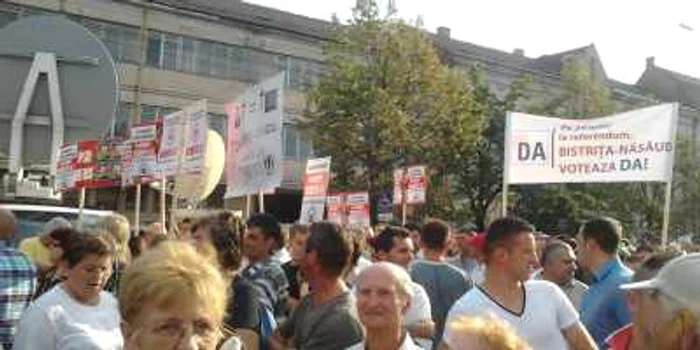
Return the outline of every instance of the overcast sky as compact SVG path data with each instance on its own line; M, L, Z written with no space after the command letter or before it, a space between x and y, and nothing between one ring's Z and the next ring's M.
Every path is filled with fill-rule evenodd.
M422 15L425 28L434 33L438 26L450 27L453 38L510 52L516 48L524 48L526 56L532 57L564 51L594 43L609 77L628 83L635 83L645 68L645 57L656 56L656 65L696 77L700 77L700 0L481 0L395 0L400 17L411 21ZM329 20L334 12L342 19L347 19L356 0L245 0L250 2L316 18ZM388 0L379 0L383 10ZM692 29L683 29L681 24Z

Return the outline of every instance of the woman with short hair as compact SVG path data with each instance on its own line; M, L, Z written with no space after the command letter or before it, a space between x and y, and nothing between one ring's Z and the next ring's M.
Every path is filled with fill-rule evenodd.
M182 349L214 350L221 339L221 328L227 300L227 287L225 281L215 266L206 258L199 254L188 243L175 241L166 241L146 252L133 263L121 279L119 293L119 308L122 319L122 328L126 350L140 350L157 349L161 350Z
M104 350L121 349L123 344L120 329L120 319L115 298L103 289L112 271L114 248L112 244L102 236L87 233L75 232L71 238L62 254L59 265L65 280L36 300L24 313L20 321L13 349L24 350L50 350L73 349Z
M96 227L105 233L114 241L116 250L113 269L113 273L107 283L104 289L116 295L120 277L126 270L131 261L131 253L129 248L130 230L130 225L128 219L120 214L114 213L100 219Z

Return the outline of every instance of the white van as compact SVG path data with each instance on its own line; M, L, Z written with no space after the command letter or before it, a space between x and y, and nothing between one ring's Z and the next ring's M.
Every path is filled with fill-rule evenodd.
M79 209L77 208L43 205L9 204L0 204L0 208L6 209L13 212L18 222L18 231L10 244L16 246L23 239L39 234L43 225L53 218L59 216L66 219L75 225L78 219ZM82 228L89 228L95 226L100 218L112 214L112 211L108 211L84 209L83 211Z

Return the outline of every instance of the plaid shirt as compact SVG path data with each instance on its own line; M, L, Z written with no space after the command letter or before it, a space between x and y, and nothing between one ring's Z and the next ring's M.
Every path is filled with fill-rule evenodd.
M279 263L269 258L251 265L242 271L240 276L249 281L261 292L262 299L260 301L276 315L283 315L285 311L288 294L288 283L284 271Z
M11 349L17 324L24 310L28 305L32 298L36 287L36 276L37 272L34 265L25 254L11 248L0 247L0 345L6 349Z

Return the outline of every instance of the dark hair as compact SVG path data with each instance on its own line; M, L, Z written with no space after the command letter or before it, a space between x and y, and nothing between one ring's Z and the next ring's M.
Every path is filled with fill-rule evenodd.
M283 237L281 226L277 219L273 215L266 213L260 213L252 215L247 221L246 224L247 228L258 227L266 238L271 238L275 241L276 249L281 249L285 244L284 235Z
M56 241L61 249L65 252L68 248L70 242L78 231L72 228L68 228L64 227L65 228L58 228L54 230L49 233L49 237Z
M446 248L449 237L449 226L444 221L437 219L430 219L423 226L420 235L420 242L427 248L433 250L441 250Z
M408 230L409 232L414 231L421 231L421 227L418 224L414 223L410 222L412 223L406 223L404 226L404 228Z
M544 266L554 252L564 249L568 248L573 249L568 243L561 240L555 239L551 239L548 243L544 248L541 255L540 260L540 265Z
M394 243L394 238L404 239L410 237L410 232L406 229L401 227L393 226L387 226L374 238L372 246L375 252L389 252L393 249Z
M535 231L535 227L525 220L517 217L503 217L492 222L489 226L486 231L484 247L484 253L487 258L494 252L496 248L506 245L512 238L521 233L526 232L531 233Z
M69 240L66 248L62 256L62 260L66 262L71 269L78 264L88 255L93 254L101 257L106 256L114 256L115 252L115 244L103 235L81 232L75 232L71 239Z
M316 252L317 257L324 271L332 277L341 277L350 265L353 249L353 244L348 232L344 230L336 224L326 221L312 223L309 228L310 233L306 245L306 253Z
M212 216L206 217L198 221L193 228L193 231L200 227L205 227L209 230L211 242L217 253L217 258L218 262L223 269L227 271L235 271L241 266L241 239L244 229L244 227L241 219L228 212L222 212Z
M677 250L670 250L652 254L645 259L641 265L635 272L632 279L632 282L638 282L648 280L655 277L659 270L670 261L684 254Z
M597 217L588 221L582 226L580 231L584 240L591 239L595 241L602 251L608 254L615 254L619 250L622 237L622 228L620 222L610 217Z
M289 230L289 240L298 234L308 234L309 232L309 227L306 225L297 223L290 226L288 232Z

